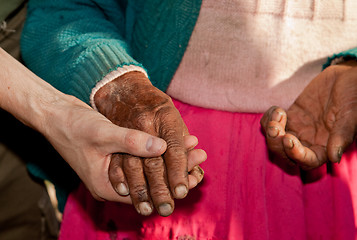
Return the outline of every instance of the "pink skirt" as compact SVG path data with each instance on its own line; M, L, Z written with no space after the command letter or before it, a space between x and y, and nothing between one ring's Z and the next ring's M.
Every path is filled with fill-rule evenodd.
M204 182L191 191L185 199L176 201L175 212L170 217L160 217L156 213L148 217L139 216L131 205L95 201L83 185L69 196L64 213L60 236L60 240L133 239L231 239L235 240L244 239L262 240L271 239L295 239L300 240L309 239L313 240L320 239L343 240L356 239L357 195L357 148L355 144L345 153L340 164L327 164L311 172L306 172L270 158L266 146L259 124L262 114L233 113L200 108L174 101L192 134L197 136L200 142L198 147L204 149L208 155L208 160L201 166L205 171Z

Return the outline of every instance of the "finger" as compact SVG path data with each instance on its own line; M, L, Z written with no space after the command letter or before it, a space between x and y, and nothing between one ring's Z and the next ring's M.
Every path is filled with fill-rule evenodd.
M273 106L266 112L261 120L261 124L265 133L266 137L267 146L270 151L274 153L277 157L283 159L287 159L283 146L282 139L285 134L285 129L287 120L287 116L285 111L277 106Z
M126 154L123 154L123 168L127 181L129 189L131 199L134 206L139 214L146 216L150 215L152 213L153 209L150 197L149 197L147 184L144 175L142 163L141 159L137 157Z
M173 212L174 208L174 202L169 190L168 185L165 165L164 160L160 156L155 158L147 158L143 159L144 165L144 169L148 184L150 187L150 195L153 203L158 212L162 216L169 216Z
M341 121L335 123L329 138L327 145L327 152L329 160L336 163L339 163L341 159L343 152L354 142L356 135L356 124L345 122L341 122Z
M297 137L289 133L287 133L283 138L283 143L285 152L288 157L300 165L302 168L307 170L318 167L325 163L327 159L326 148L318 145L314 145L307 147L301 144Z
M187 150L190 150L196 147L198 143L198 140L196 136L190 135L186 135L182 138L184 138L184 144Z
M111 124L109 128L100 131L98 134L101 134L100 139L107 139L105 151L113 153L118 152L131 154L135 156L146 157L154 157L159 156L165 152L166 148L166 143L163 139L156 137L144 132L137 130L124 128Z
M281 108L276 106L273 106L266 111L261 119L260 123L264 131L265 131L266 133L269 122L273 121L277 122L281 124L283 129L285 129L287 118L286 112Z
M204 172L202 168L201 167L197 165L190 171L189 176L189 188L191 189L198 185L197 184L201 182L204 176Z
M281 108L279 107L275 107L272 111L270 115L270 116L269 120L272 121L278 122L283 127L281 128L285 128L287 120L287 115L285 111Z
M132 204L132 202L130 196L122 196L118 195L113 189L110 191L105 192L107 193L97 194L96 192L90 191L91 194L94 198L95 199L99 201L105 201L118 202L126 204Z
M187 151L185 147L183 135L185 126L178 112L175 114L176 109L168 108L163 108L158 115L160 115L161 124L159 126L159 136L165 140L167 144L167 149L164 155L165 164L167 169L168 180L171 192L174 198L180 199L185 197L188 192L188 170L187 155Z
M123 155L119 154L113 154L109 165L109 179L114 189L118 194L122 196L126 196L129 195L129 190L127 182L125 178L122 166L123 162Z
M187 154L186 149L182 147L182 145L172 142L174 141L169 141L167 150L164 155L165 161L168 171L168 178L170 189L174 197L178 199L182 199L187 195L188 191L188 165Z
M188 171L192 171L192 170L195 166L199 165L204 162L207 158L207 155L205 151L201 149L192 149L194 150L190 150L187 155L188 161Z
M279 158L283 159L287 159L288 158L286 155L283 144L283 138L286 134L285 130L285 126L276 121L269 121L269 122L266 128L266 140L268 149L273 153Z
M264 114L260 120L260 124L262 129L264 132L264 134L267 127L267 125L270 120L269 121L271 113L274 109L275 108L277 107L275 106L273 106L269 108Z

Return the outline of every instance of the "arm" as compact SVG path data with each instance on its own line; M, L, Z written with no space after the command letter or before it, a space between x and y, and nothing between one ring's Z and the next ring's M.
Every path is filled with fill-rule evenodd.
M103 116L78 99L60 92L39 78L0 48L0 83L0 107L9 112L26 125L35 129L44 135L81 178L96 199L130 202L130 199L119 196L108 182L108 168L112 153L125 152L144 157L160 156L166 149L166 143L161 139L139 131L127 129L116 126Z

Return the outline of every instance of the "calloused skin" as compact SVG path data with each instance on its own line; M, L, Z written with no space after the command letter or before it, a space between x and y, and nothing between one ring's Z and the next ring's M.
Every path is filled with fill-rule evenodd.
M94 96L94 101L98 111L119 126L131 129L136 129L164 139L168 145L166 151L161 157L141 158L128 154L118 154L112 157L109 169L109 178L115 190L121 195L126 195L130 193L131 200L138 213L145 215L151 215L154 206L161 216L168 216L174 211L174 198L179 199L184 198L188 193L189 188L196 186L203 179L203 170L196 164L188 165L188 159L195 159L199 161L192 160L193 163L203 162L207 157L205 151L194 148L198 141L193 139L193 145L185 144L184 139L190 135L184 122L169 96L153 86L144 73L133 71L123 75L102 87Z
M335 163L339 163L343 152L352 144L356 142L357 122L357 62L353 60L336 65L330 66L323 71L315 78L310 83L303 91L287 111L279 107L275 106L271 107L264 115L261 120L261 125L266 137L267 145L270 151L276 155L276 157L286 159L306 170L317 168L329 161Z

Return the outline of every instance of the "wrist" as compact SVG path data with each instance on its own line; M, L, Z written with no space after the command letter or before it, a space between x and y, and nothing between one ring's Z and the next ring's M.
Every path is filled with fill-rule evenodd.
M153 86L147 76L143 72L135 71L131 71L120 76L116 78L110 82L106 84L99 89L94 96L94 104L98 111L107 116L113 111L113 104L121 100L121 99L125 99L127 104L134 106L136 102L135 95L139 88L142 88L142 86Z
M65 110L71 100L70 101L71 97L67 95L62 93L51 87L47 88L40 89L43 91L39 94L32 94L28 99L27 104L27 108L29 113L24 121L23 120L24 124L29 126L40 132L47 137L50 135L54 128L58 128L58 123L65 122L65 118L68 116Z
M109 73L97 83L95 87L93 88L89 97L90 99L90 104L95 110L99 110L96 107L95 100L94 102L94 97L99 89L111 82L124 75L131 72L140 72L144 73L147 78L147 75L146 70L139 66L133 65L125 65L120 67L119 67Z
M0 48L0 56L1 64L0 69L2 74L0 74L0 80L2 84L0 86L0 107L12 114L15 117L24 124L43 133L45 130L46 123L48 116L56 114L56 109L54 106L65 99L65 94L60 92L49 84L38 77Z

